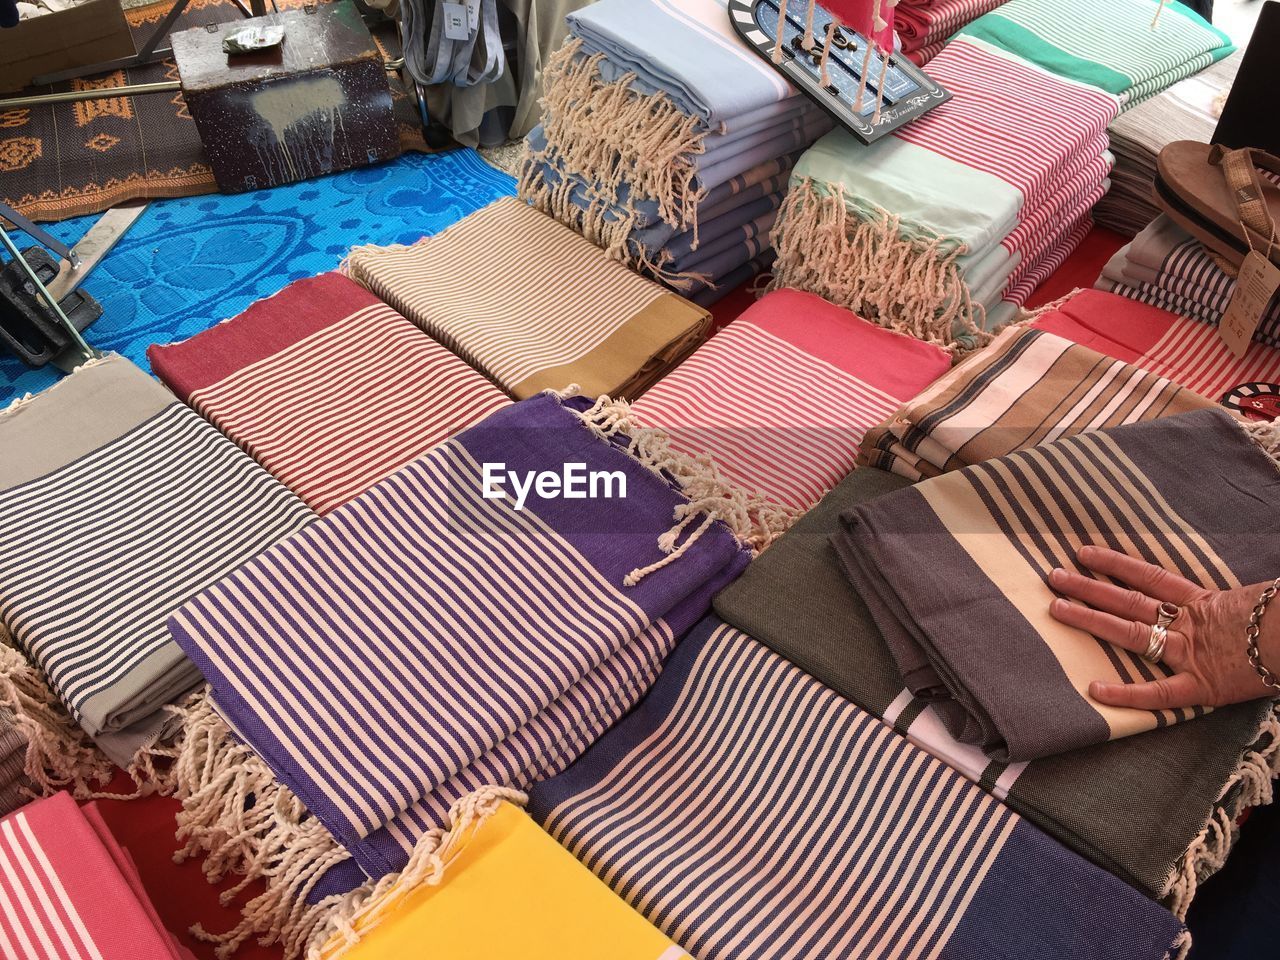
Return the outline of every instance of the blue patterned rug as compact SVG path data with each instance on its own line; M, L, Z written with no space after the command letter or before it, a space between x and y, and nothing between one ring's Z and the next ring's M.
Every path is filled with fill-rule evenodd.
M269 190L239 195L212 195L154 201L90 277L83 288L103 304L104 314L85 334L90 343L101 350L119 352L149 371L144 351L152 344L182 340L240 312L253 301L273 294L293 280L334 269L353 245L409 243L440 230L501 196L514 194L514 180L487 165L472 149L436 154L407 154L390 163ZM51 366L33 371L8 354L0 354L0 407L19 395L44 389L62 375ZM85 217L51 225L50 232L69 243L78 240L97 218Z

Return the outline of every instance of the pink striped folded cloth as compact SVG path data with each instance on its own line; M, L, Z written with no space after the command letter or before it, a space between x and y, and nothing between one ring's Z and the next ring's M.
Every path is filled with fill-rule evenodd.
M190 956L163 927L142 886L130 856L116 843L94 805L80 809L70 795L64 792L30 803L0 820L0 953L8 960L184 960Z
M785 507L801 511L809 509L853 468L862 435L950 368L950 356L940 347L883 329L815 295L784 288L764 296L631 406L638 421L666 429L673 446L684 453L708 455L733 483Z
M910 54L925 47L935 44L939 46L970 22L1000 6L1006 0L902 0L895 9L895 28L899 35L904 53Z
M244 313L180 343L151 347L147 353L154 371L176 394L248 452L319 514L326 514L360 494L408 462L510 402L490 381L361 286L332 272L293 283L274 296L251 305Z

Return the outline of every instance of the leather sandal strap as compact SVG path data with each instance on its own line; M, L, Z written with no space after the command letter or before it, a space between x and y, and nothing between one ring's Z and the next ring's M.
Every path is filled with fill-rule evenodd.
M1214 145L1210 153L1210 162L1220 166L1227 185L1233 197L1240 222L1250 230L1267 240L1273 246L1277 239L1277 228L1264 195L1262 183L1257 173L1258 166L1280 172L1280 159L1261 151L1248 148L1226 151L1219 145Z

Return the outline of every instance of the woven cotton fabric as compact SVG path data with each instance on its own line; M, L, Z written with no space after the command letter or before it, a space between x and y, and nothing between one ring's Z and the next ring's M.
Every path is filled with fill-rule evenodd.
M1163 417L1211 406L1213 402L1164 378L1037 328L1011 328L1000 334L989 347L964 361L895 413L885 424L874 429L859 461L917 480L993 459L1045 442L1093 430Z
M170 638L164 621L185 601L262 550L309 523L315 516L293 495L227 439L130 362L115 356L88 366L0 418L0 442L16 456L0 472L0 616L15 642L39 668L75 719L118 764L129 765L136 751L155 742L170 722L162 708L199 684L200 674Z
M931 73L954 97L876 143L864 145L842 130L829 134L804 153L793 170L791 190L772 233L779 256L773 286L808 289L883 325L944 344L973 348L981 327L996 328L1075 247L1090 228L1089 210L1105 191L1110 162L1105 130L1118 111L1117 99L1102 91L1055 75L978 39L961 37L930 63Z
M1117 95L1130 107L1231 54L1236 49L1227 35L1177 0L1164 4L1157 20L1158 0L1083 0L1067 6L1052 0L1011 0L965 27L962 34L983 39L1044 68Z
M738 485L788 507L805 511L851 469L864 432L895 408L899 398L912 397L950 367L950 359L942 349L882 329L814 295L789 289L766 294L632 406L638 420L663 428L682 452L707 455Z
M616 960L692 960L554 842L528 815L507 801L491 813L456 829L446 839L444 878L438 884L395 887L387 897L387 913L375 922L355 924L360 943L342 955L352 960L403 960L429 943L454 960L485 960L497 956L519 956L535 960L597 960L604 955Z
M6 956L18 960L179 960L184 955L161 923L126 852L115 841L92 804L82 811L68 793L59 793L49 798L35 801L0 820L0 940Z
M968 23L1001 5L1005 0L901 0L895 9L895 27L901 41L901 51L920 67L937 55L948 39Z
M1054 596L1047 577L1056 566L1087 573L1075 556L1086 543L1106 546L1171 570L1207 588L1224 590L1269 580L1280 559L1280 551L1269 532L1280 519L1280 475L1273 460L1225 410L1205 409L1054 440L923 482L845 513L843 530L833 539L853 584L871 608L909 691L934 705L951 735L1001 761L1031 760L1159 728L1203 714L1203 708L1152 711L1106 706L1087 696L1090 681L1144 682L1172 673L1166 664L1155 664L1053 619L1047 610ZM991 663L1017 663L1019 682L1013 686ZM947 576L922 583L918 573L928 565L947 570Z
M1170 898L1183 913L1196 893L1196 882L1220 867L1227 848L1212 840L1221 822L1236 819L1243 805L1265 801L1265 797L1251 796L1239 773L1270 747L1276 734L1271 703L1256 701L1214 711L1194 721L1030 762L1001 763L951 735L932 706L909 691L865 601L850 585L830 538L841 530L841 514L908 486L907 479L865 466L853 472L715 599L716 614L885 722L977 784L1064 845L1157 900Z
M566 766L650 682L675 636L705 610L713 593L740 571L748 556L725 526L704 517L700 535L678 554L664 554L657 546L683 499L666 480L590 430L577 413L546 395L504 409L410 464L298 536L261 555L178 611L169 623L174 636L209 681L220 713L373 878L403 868L416 842L456 798L496 775L499 786L518 786ZM511 492L486 498L481 463L505 463L510 470L557 470L571 461L626 478L626 498L568 499L538 495L516 510ZM664 559L669 561L633 583L634 570Z
M585 393L635 398L707 335L710 314L613 260L581 236L517 199L504 198L411 247L356 248L347 261L351 276L519 400L576 383ZM493 263L507 264L502 283L493 283Z
M1162 960L1181 927L1166 910L1064 849L963 778L747 635L709 617L681 643L649 698L568 772L533 788L529 810L557 840L645 916L699 960L772 960L861 956L873 958L1058 957L1067 952L1101 958Z
M150 348L149 359L158 376L185 402L225 433L322 516L333 510L429 449L511 401L488 380L355 282L337 274L325 274L293 283L268 300L260 301L238 316L182 343Z
M1236 279L1226 273L1205 247L1165 216L1159 216L1143 229L1107 263L1095 286L1099 289L1167 310L1216 327L1227 310L1236 287ZM1272 302L1261 319L1253 336L1254 346L1261 344L1280 351L1280 302Z

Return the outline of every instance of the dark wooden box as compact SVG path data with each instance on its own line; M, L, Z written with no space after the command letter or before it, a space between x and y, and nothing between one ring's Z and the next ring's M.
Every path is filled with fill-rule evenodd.
M401 152L382 55L351 1L335 3L173 33L172 44L187 107L196 124L220 190L230 193L259 189L388 160ZM229 55L222 50L223 36L260 22L284 25L286 38L278 48L258 53Z

